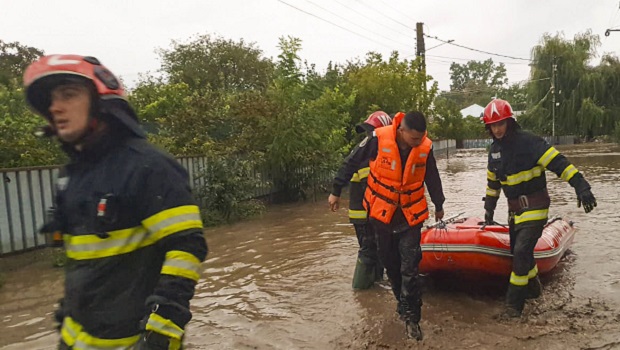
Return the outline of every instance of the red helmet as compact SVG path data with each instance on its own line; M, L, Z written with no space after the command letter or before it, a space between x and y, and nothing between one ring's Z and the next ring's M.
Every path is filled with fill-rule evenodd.
M99 96L101 105L106 105L105 110L117 118L134 133L140 136L144 136L144 132L140 127L135 113L127 103L124 89L119 79L114 75L94 57L75 55L48 55L40 58L28 66L24 74L24 81L26 101L37 113L51 121L49 109L51 102L51 91L59 85L69 83L91 83Z
M513 118L516 122L516 118L513 111L511 105L507 101L500 99L493 99L485 108L481 119L482 119L485 124L492 124L509 118Z
M361 133L365 131L371 131L376 128L391 125L392 119L388 114L382 111L376 111L371 114L364 122L356 126L356 132Z

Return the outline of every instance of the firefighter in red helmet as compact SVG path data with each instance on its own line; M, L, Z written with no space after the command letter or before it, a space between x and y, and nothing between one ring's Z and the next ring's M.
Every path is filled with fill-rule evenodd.
M383 266L380 262L377 253L377 247L373 228L368 221L368 215L363 203L364 194L366 189L368 175L370 170L368 161L361 164L350 180L349 211L349 220L354 226L359 245L358 253L352 285L353 289L368 289L377 281L383 280ZM358 124L355 129L358 134L366 134L365 140L372 137L373 131L378 128L391 125L392 119L388 114L382 111L376 111L369 115L367 119L362 123Z
M500 317L504 318L519 317L522 313L526 299L539 297L542 289L534 256L534 249L548 219L550 200L547 190L545 170L550 170L567 182L575 189L579 206L583 205L585 212L590 212L597 204L588 183L580 172L560 153L542 138L522 130L518 124L512 108L508 102L500 99L495 99L488 104L484 110L482 119L493 139L488 156L487 181L486 195L484 199L485 219L486 224L492 224L497 202L502 189L508 200L511 251L513 255L513 266L506 298L506 306Z
M186 324L192 319L189 304L201 274L201 264L207 253L199 210L189 188L187 173L174 158L149 144L133 110L125 99L125 93L120 81L94 57L74 55L52 55L42 57L27 67L24 76L26 101L35 112L47 120L46 134L57 138L71 161L59 172L53 219L42 228L42 232L62 231L68 261L65 272L65 294L54 317L61 325L61 340L58 349L181 349Z

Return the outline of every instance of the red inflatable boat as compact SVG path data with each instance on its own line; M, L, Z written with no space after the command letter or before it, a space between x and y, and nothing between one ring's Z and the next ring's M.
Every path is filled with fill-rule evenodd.
M484 226L482 220L474 217L460 219L452 219L445 224L436 224L422 232L421 245L423 256L420 266L420 273L428 273L444 271L469 272L505 276L509 275L512 269L512 256L510 252L510 241L507 226L497 225ZM548 222L535 248L535 257L538 267L539 273L543 274L552 270L573 242L576 229L572 222L556 217Z

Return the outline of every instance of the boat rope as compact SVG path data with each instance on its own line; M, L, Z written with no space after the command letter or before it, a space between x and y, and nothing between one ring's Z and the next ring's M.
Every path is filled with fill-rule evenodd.
M433 249L433 255L436 261L442 260L443 256L444 256L444 252L448 253L448 242L447 244L448 229L446 225L437 226L434 230L434 238L435 242L444 242L434 245L439 246L438 250ZM439 251L439 254L436 252Z

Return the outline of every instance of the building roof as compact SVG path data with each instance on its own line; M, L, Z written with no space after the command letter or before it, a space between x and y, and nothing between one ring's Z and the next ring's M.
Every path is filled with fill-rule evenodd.
M473 116L477 118L481 116L481 115L484 111L484 107L481 106L477 104L474 104L460 110L460 112L463 118L467 117L468 116Z

